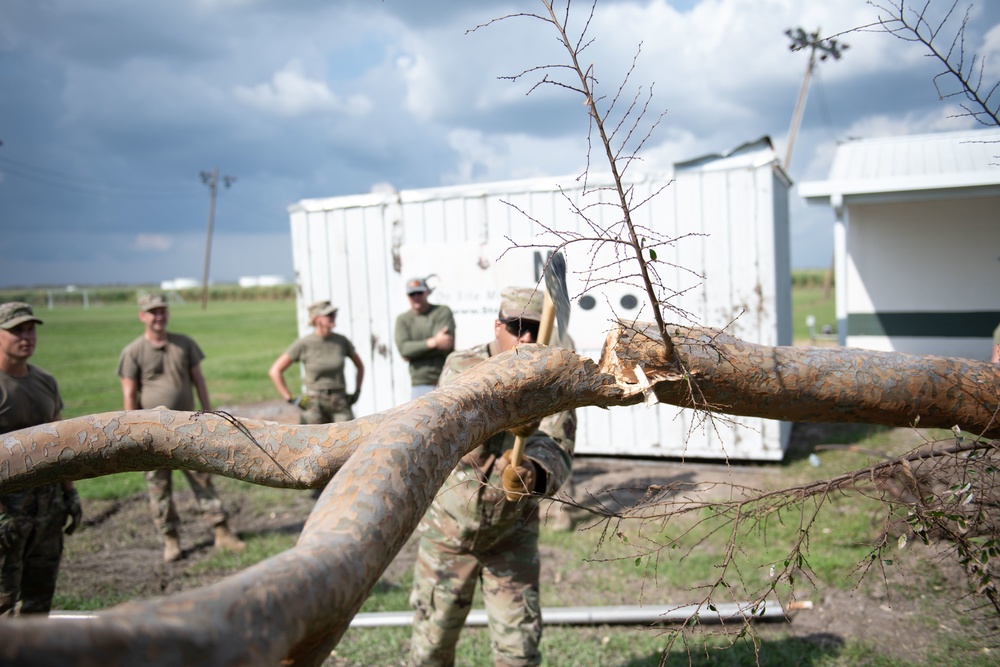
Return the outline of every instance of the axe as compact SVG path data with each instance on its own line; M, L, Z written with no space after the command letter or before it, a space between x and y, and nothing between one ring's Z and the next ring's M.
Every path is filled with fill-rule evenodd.
M563 255L556 251L550 257L546 265L544 275L546 285L538 336L536 342L541 345L548 345L551 339L554 324L558 326L558 335L560 339L566 335L570 311L570 306L566 281L566 264ZM516 466L522 463L526 441L526 437L518 435L515 440L510 459L511 465ZM516 500L519 496L508 496L508 500Z

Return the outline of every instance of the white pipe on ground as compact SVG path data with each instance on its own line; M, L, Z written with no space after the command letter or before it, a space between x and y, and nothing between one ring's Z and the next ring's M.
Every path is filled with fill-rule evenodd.
M710 609L705 605L659 605L637 606L561 607L542 608L542 616L544 625L603 625L626 624L636 625L683 622L696 617L699 624L716 623L734 620L742 621L748 618L755 621L785 621L787 617L780 603L775 600L766 601L756 613L751 612L752 605L748 602L719 604ZM412 622L413 613L409 611L358 613L349 626L360 628L409 626ZM470 610L465 626L484 626L488 624L485 609ZM55 611L50 614L51 618L71 619L94 618L98 613Z
M780 602L767 600L756 613L751 614L751 603L727 603L714 605L714 611L705 605L669 605L542 608L543 625L562 625L649 624L686 621L694 616L702 624L745 619L750 617L756 621L788 620ZM413 613L403 612L358 613L351 622L351 627L375 627L406 626L411 624ZM482 609L473 609L466 620L465 626L485 626L487 622L486 612Z

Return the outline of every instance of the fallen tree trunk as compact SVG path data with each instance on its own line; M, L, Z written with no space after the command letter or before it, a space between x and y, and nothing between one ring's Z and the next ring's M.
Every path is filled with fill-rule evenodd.
M599 364L563 349L525 346L488 360L451 384L398 408L347 423L321 426L287 426L205 413L183 413L161 410L107 413L0 435L0 494L41 483L164 466L207 471L270 486L326 487L294 548L207 587L162 599L126 603L85 620L15 619L0 621L0 663L115 665L321 664L341 637L379 577L404 544L458 459L493 432L572 407L629 405L643 400L648 389L664 402L734 414L803 421L852 421L900 426L961 427L968 432L997 438L997 404L1000 393L1000 367L976 361L826 348L771 348L752 345L711 329L671 329L679 363L664 356L662 343L651 330L622 327L611 334Z

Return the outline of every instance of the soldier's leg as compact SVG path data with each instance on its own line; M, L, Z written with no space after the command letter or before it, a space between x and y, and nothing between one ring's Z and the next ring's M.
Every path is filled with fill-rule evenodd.
M496 667L533 667L541 664L539 648L542 631L542 624L539 591L540 562L537 542L538 538L537 523L530 523L482 557L483 567L482 576L484 601L488 618L491 641Z
M346 394L336 394L330 396L330 402L329 407L332 423L350 421L355 418Z
M213 527L226 522L228 517L227 513L219 496L213 485L211 473L196 471L182 470L194 494L198 511Z
M480 567L475 557L450 545L446 541L430 539L425 536L420 539L417 558L414 568L414 583L409 602L415 611L411 639L410 667L452 667L455 659L455 648L471 606Z
M20 596L22 578L24 566L24 556L31 529L31 523L22 517L8 517L1 528L4 532L3 541L6 548L0 548L0 616L12 614Z
M329 423L329 417L324 414L323 402L325 394L315 393L307 394L311 400L307 408L300 413L300 423L305 425Z
M148 471L144 473L147 484L151 508L155 524L160 532L165 535L171 534L176 536L179 526L179 519L172 498L172 470L162 470Z
M20 614L46 614L50 611L57 581L59 568L64 545L64 536L62 530L65 520L65 513L60 505L55 511L39 517L36 528L30 539L24 558L24 568L21 584L21 599Z
M212 482L212 477L210 473L183 470L185 475L195 495L199 513L213 526L215 547L238 552L242 552L245 548L246 544L233 533L228 524L228 514Z

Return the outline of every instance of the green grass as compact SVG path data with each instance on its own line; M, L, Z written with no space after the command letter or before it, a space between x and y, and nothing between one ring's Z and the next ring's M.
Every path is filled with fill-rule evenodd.
M805 319L809 314L815 317L815 331L819 334L823 325L830 325L836 333L837 325L835 302L833 294L827 295L822 285L810 284L800 287L793 287L792 293L793 331L793 339L796 343L809 342L809 330Z
M277 395L267 375L270 364L297 336L294 301L212 302L205 311L196 302L172 306L169 329L193 337L207 356L202 365L213 406L274 399ZM137 317L137 308L130 303L77 308L37 309L37 313L46 323L39 328L39 343L32 361L55 375L65 403L64 418L119 410L123 407L120 382L116 372L120 353L127 344L142 334L142 326Z
M207 356L202 365L213 407L274 399L277 395L267 375L270 364L297 336L294 301L212 301L204 311L198 302L172 305L169 329L193 337ZM46 323L39 327L39 342L31 362L55 374L64 402L63 418L122 410L120 381L116 373L120 353L127 344L142 334L136 306L131 303L113 303L109 305L94 305L86 309L75 307L39 308L35 311ZM123 498L146 488L141 473L124 473L77 482L82 498Z

